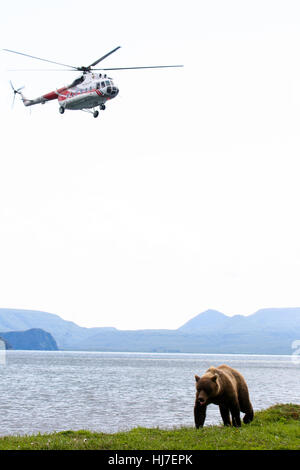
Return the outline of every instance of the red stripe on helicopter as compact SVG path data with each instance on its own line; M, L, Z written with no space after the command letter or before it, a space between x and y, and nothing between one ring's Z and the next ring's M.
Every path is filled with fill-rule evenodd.
M60 93L67 92L66 86L62 88L57 90L58 91L53 91L48 93L42 96L47 100L50 100L57 99Z
M85 92L77 92L73 93L68 90L67 88L64 88L57 90L57 92L53 92L49 93L48 94L43 96L45 99L49 100L58 98L58 101L63 101L71 97L79 95L84 95L96 92L98 96L103 96L103 93L96 89L84 91Z

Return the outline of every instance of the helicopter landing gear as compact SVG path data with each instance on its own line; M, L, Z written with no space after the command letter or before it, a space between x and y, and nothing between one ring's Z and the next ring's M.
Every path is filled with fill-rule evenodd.
M84 108L82 108L81 111L92 114L94 118L97 118L99 115L99 111L94 108L93 109L93 110L89 108L88 109Z
M63 114L65 110L66 109L62 106L60 106L59 109L60 114Z
M103 104L100 105L100 110L103 110L103 112L106 108L107 107Z

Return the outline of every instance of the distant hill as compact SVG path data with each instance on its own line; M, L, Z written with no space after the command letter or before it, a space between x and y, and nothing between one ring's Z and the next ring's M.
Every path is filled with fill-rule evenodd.
M231 317L215 310L208 310L194 317L176 330L118 330L114 328L87 328L81 327L72 322L64 320L57 315L45 312L7 309L0 309L0 335L4 336L10 342L7 335L10 330L42 329L51 334L55 340L59 349L70 350L111 351L169 352L214 353L274 354L292 354L291 344L295 340L300 338L300 308L279 308L275 309L262 309L249 316L236 315Z
M215 331L219 329L224 327L231 318L222 313L218 311L214 310L208 310L199 314L195 317L190 320L177 330L181 332L192 333L200 332L202 333L213 330Z
M11 345L7 342L7 340L0 336L0 351L4 349L5 350L12 349Z
M0 337L6 341L7 345L7 349L24 350L58 350L56 342L51 334L46 332L41 329L34 328L29 330L21 331L1 332Z
M0 331L21 331L33 328L39 328L50 333L55 339L59 349L72 349L79 342L83 340L90 335L95 334L100 331L107 329L105 328L87 328L81 327L70 321L63 320L60 316L51 313L39 311L15 309L0 309ZM107 328L110 330L116 330L113 328Z
M230 317L214 310L208 310L198 315L180 327L177 331L195 332L212 332L221 331L236 334L267 331L268 332L293 332L298 331L300 334L300 308L272 308L268 309L262 309L249 316L236 315Z

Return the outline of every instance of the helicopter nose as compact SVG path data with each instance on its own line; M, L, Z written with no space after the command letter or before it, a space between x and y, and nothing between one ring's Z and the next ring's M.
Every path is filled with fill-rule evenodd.
M104 91L107 96L111 98L112 98L116 97L119 92L118 86L117 88L114 84L113 86L107 86Z

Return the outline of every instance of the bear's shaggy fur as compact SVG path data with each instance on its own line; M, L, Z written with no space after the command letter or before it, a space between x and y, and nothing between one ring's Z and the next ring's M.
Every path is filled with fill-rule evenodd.
M196 397L194 411L195 424L196 428L202 427L204 423L206 415L206 408L211 403L219 405L220 412L225 426L231 425L230 414L232 418L232 425L237 427L241 425L240 412L246 413L242 421L247 424L253 420L254 414L251 402L250 403L248 388L244 378L238 371L224 364L217 367L210 367L201 378L195 374L196 386Z

